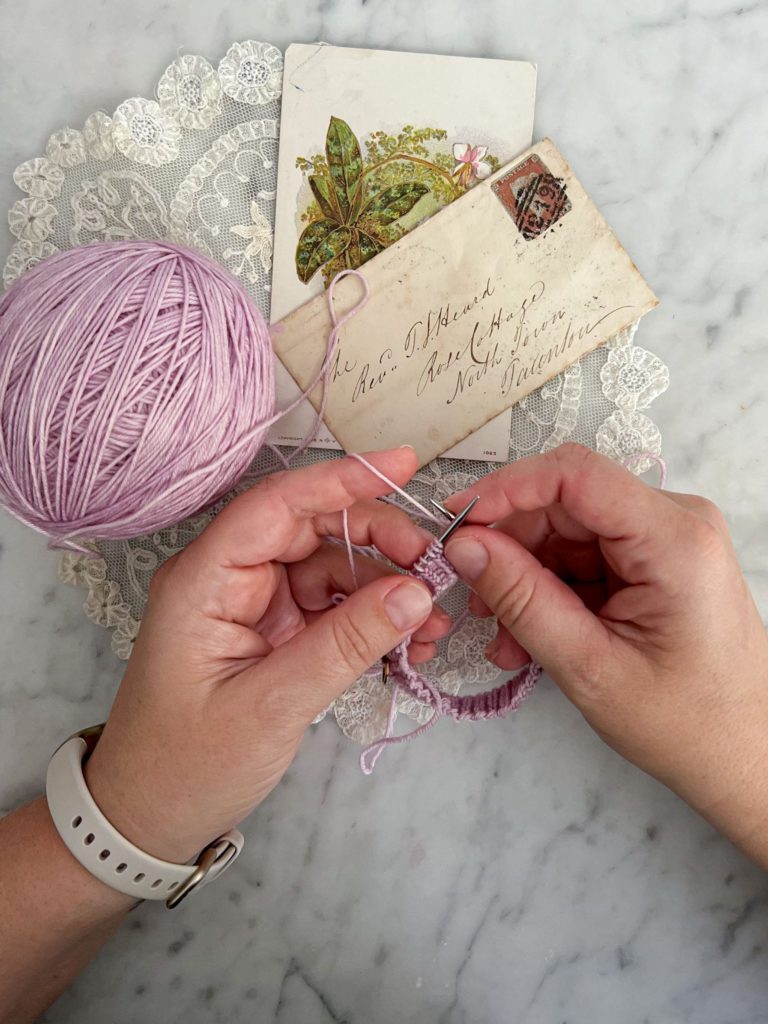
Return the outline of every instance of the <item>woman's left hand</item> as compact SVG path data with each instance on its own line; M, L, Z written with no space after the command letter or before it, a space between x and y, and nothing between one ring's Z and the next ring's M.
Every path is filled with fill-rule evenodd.
M131 659L101 739L86 766L87 783L98 806L115 827L138 847L165 860L184 861L246 817L277 783L294 756L306 727L338 694L407 635L415 633L414 660L431 656L434 640L448 631L450 619L433 605L427 587L363 558L356 566L360 589L355 590L346 551L323 542L325 537L343 537L342 510L347 509L350 537L355 545L372 545L397 564L408 568L424 551L432 537L396 508L373 500L388 488L358 461L347 458L272 476L233 501L197 539L158 571ZM416 454L408 447L367 456L371 463L401 486L416 470ZM338 591L351 595L335 607L331 598Z

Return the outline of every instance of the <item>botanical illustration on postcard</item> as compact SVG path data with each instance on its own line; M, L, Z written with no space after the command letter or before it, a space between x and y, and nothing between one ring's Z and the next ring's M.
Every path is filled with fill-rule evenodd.
M359 267L486 178L531 144L536 71L528 62L453 57L295 44L286 51L280 145L271 308L274 323L323 290L339 270ZM504 412L448 454L462 458L505 459L510 427L509 412ZM312 420L311 410L302 407L281 421L272 438L279 443L295 444L304 436ZM297 394L294 382L281 365L278 376L278 395L283 406ZM324 428L315 443L320 447L340 447L333 435ZM502 95L505 102L490 101Z

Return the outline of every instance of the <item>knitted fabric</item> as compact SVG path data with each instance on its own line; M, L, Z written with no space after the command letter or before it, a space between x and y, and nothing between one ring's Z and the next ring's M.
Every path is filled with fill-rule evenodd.
M449 715L457 721L500 717L517 708L533 689L541 673L541 667L532 663L522 672L498 687L479 694L457 695L445 694L410 664L408 657L409 637L388 655L390 677L419 700L433 707L437 716ZM437 600L458 580L456 572L445 557L442 546L436 538L411 569L411 575L425 583Z
M406 638L387 657L385 662L391 687L391 701L386 733L380 740L366 748L360 756L360 767L365 774L371 774L380 755L387 745L410 741L428 730L443 716L451 716L455 721L497 718L517 709L534 688L542 672L541 666L532 662L515 676L496 688L478 694L452 695L444 693L430 680L411 665L408 656L410 638ZM459 578L445 557L442 544L435 538L411 569L410 574L426 584L436 600L449 590ZM432 708L432 717L423 725L403 736L393 735L397 696L400 688L407 690L413 697Z

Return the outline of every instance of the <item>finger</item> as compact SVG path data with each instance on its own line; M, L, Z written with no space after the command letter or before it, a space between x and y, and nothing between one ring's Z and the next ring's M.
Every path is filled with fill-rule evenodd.
M254 630L265 615L281 584L285 579L285 570L279 563L269 562L259 565L230 571L225 575L214 572L196 580L193 579L189 561L184 561L185 551L177 564L180 570L186 570L183 582L178 589L188 601L190 597L188 581L204 590L205 598L201 608L208 618L237 623Z
M477 594L471 592L469 599L468 605L470 613L477 617L489 617L494 614L491 609L487 606Z
M725 538L730 546L732 540L727 521L719 507L709 500L698 495L693 495L670 492L665 492L670 499L716 528L721 535Z
M595 538L594 533L575 520L559 505L555 504L546 508L527 511L517 510L495 524L496 528L501 530L516 540L530 551L536 553L551 536L559 535L570 540L586 542Z
M255 628L274 648L286 642L306 626L303 613L296 601L289 582L286 567L280 564L270 563L275 566L278 583L271 600L264 614L255 624Z
M351 542L360 547L373 546L384 556L403 568L410 568L425 551L434 538L433 534L419 526L401 508L376 500L356 502L347 512L347 526ZM315 516L314 531L321 536L330 536L341 540L345 538L342 512ZM284 557L290 561L290 548Z
M260 684L255 697L264 713L292 728L305 726L365 671L423 623L432 609L432 597L426 586L410 578L387 577L372 582L349 596L347 600L330 610L286 644L272 652L253 673L253 679ZM286 690L285 680L292 680L290 692Z
M387 493L388 487L364 465L352 458L342 458L297 470L275 473L232 501L186 550L185 554L199 566L245 567L280 559L289 545L293 545L294 557L304 557L319 543L313 525L313 517L341 511L357 502ZM366 459L399 486L405 484L417 468L418 460L412 447L368 454Z
M514 670L522 667L530 662L530 655L511 635L503 625L499 624L497 635L486 649L485 653L487 658L501 669L506 670Z
M412 639L408 649L409 660L411 664L420 664L429 660L436 656L437 650L437 645L433 642L420 642ZM305 612L305 619L308 625L322 618L325 612L315 611L317 612ZM414 635L420 634L425 627L421 627ZM377 668L376 662L373 668Z
M605 625L589 611L570 587L541 565L538 560L515 541L498 531L482 527L467 527L457 532L445 547L446 557L492 610L518 643L540 663L567 692L589 677L596 660L606 658L611 640Z
M347 552L340 547L325 543L304 560L287 566L288 577L294 598L301 608L308 611L319 611L330 608L339 593L349 595L360 586L386 576L395 576L394 570L383 561L360 555L355 555L355 568L357 586L353 578ZM452 626L451 617L436 604L426 621L414 634L413 639L420 641L433 641L445 636Z
M650 487L613 461L590 450L576 445L565 445L544 455L520 460L484 478L462 495L454 495L445 503L455 510L464 506L470 493L481 497L470 516L472 522L491 523L507 517L516 510L531 511L559 504L571 518L601 538L601 546L611 565L625 581L635 583L677 579L678 570L671 552L685 537L686 512L662 493Z
M605 581L601 582L590 582L582 583L573 581L570 585L573 591L581 600L588 610L597 615L604 607L610 596L609 590Z
M567 582L585 582L605 581L605 566L603 557L597 542L581 543L567 540L559 535L549 537L537 554L539 561L547 568Z
M437 646L434 642L422 643L418 643L414 641L409 645L408 652L410 663L414 665L421 664L430 660L436 656L437 652Z
M199 655L205 659L209 681L214 684L228 680L242 671L250 663L257 663L274 649L267 639L253 629L235 622L223 622L219 628L207 631L199 637Z
M522 667L530 662L530 654L514 638L500 622L496 636L486 649L486 657L500 668L506 670L514 670ZM597 614L605 604L609 596L607 590L605 582L600 583L571 583L574 592L591 612Z

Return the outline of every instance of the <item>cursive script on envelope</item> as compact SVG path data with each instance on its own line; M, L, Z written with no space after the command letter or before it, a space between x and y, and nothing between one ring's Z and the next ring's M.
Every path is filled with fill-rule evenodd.
M553 144L545 139L366 264L362 270L371 288L368 302L343 328L329 378L325 422L346 451L363 451L411 443L424 465L652 309L658 301ZM285 318L273 336L274 349L300 387L308 388L325 355L331 324L325 295L316 297ZM339 282L334 295L339 316L360 298L361 283L350 277ZM321 395L317 388L311 398L316 407Z

